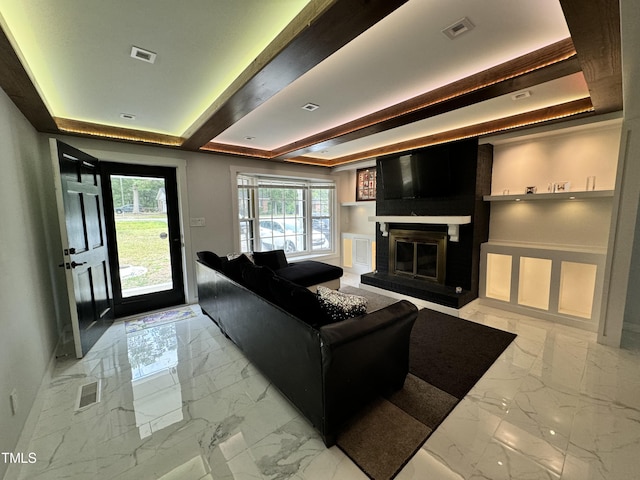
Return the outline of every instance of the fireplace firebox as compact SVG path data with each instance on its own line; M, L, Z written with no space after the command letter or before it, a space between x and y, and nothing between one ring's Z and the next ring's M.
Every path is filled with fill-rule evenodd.
M407 230L392 229L389 233L389 274L403 276L434 282L444 285L446 272L446 258L447 232L442 232Z

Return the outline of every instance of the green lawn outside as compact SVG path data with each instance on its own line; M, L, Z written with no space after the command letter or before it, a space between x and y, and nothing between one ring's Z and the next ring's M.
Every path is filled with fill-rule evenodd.
M171 276L169 242L168 236L161 238L161 234L168 234L166 215L162 214L138 215L126 214L124 215L116 215L116 225L118 254L121 271L124 266L145 267L147 272L141 275L121 279L123 290L130 288L162 284L171 282Z

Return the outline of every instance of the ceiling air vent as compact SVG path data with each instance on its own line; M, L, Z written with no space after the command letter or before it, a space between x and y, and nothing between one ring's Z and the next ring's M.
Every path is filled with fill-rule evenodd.
M512 100L517 101L517 100L521 100L527 98L531 96L531 92L527 90L528 91L524 91L516 93L511 96Z
M446 28L441 31L450 39L454 39L467 32L471 30L475 27L469 19L465 17Z
M313 111L319 108L319 105L311 103L308 103L301 107L304 110L309 111Z
M139 60L147 62L153 64L156 59L156 53L133 46L131 52L131 57Z

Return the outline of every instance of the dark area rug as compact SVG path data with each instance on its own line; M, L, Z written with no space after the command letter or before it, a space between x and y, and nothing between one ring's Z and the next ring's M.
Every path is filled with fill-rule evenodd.
M347 425L337 438L337 445L373 480L388 480L393 478L419 449L431 434L490 367L517 335L427 309L422 309L419 314L411 334L410 353L410 372L402 389L387 398L381 398L371 404Z

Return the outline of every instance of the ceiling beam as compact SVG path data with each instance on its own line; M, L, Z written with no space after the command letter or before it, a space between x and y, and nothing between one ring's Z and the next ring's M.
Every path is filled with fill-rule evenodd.
M197 150L308 71L362 33L404 4L408 0L337 0L285 46L268 62L256 72L223 103L202 126L187 138L183 145L185 149Z
M57 127L51 115L14 50L5 32L0 27L0 86L27 119L38 131L47 132L57 132Z
M590 93L596 113L601 114L623 110L620 20L619 0L560 0L564 15L567 22Z

